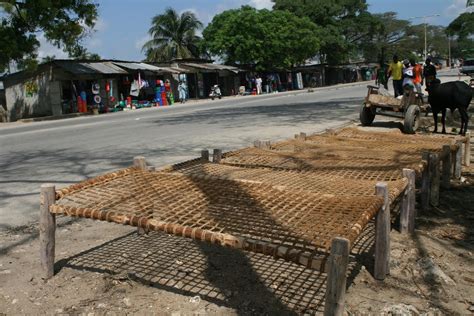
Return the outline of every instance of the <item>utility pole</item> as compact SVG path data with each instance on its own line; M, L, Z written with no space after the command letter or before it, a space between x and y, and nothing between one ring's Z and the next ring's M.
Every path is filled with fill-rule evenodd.
M424 27L424 58L426 61L427 57L427 19L433 17L437 17L441 15L439 14L433 14L435 15L430 15L414 17L409 18L409 20L420 19L424 20L423 21Z
M448 67L451 68L451 37L452 36L448 35Z

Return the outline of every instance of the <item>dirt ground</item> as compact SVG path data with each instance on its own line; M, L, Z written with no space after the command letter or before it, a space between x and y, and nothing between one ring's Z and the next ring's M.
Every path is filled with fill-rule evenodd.
M37 225L26 226L0 233L0 315L41 314L121 315L126 314L192 315L300 315L321 313L324 299L325 275L282 260L275 260L266 256L236 251L159 233L138 236L134 228L89 220L59 218L56 239L56 276L45 282L40 276ZM353 251L356 261L352 264L348 284L346 311L348 315L368 314L417 315L474 315L474 168L464 169L462 180L454 182L450 190L441 191L441 205L417 216L417 229L413 236L400 235L395 224L391 233L391 275L383 282L377 281L372 277L373 261L373 227L368 228Z

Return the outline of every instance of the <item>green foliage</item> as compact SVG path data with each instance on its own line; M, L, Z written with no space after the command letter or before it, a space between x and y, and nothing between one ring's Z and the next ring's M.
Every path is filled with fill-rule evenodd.
M88 0L26 0L20 1L6 0L0 2L0 8L2 12L0 23L0 38L2 38L2 45L0 45L0 71L4 70L10 61L16 61L20 66L35 64L31 61L36 58L36 51L39 45L37 38L38 33L43 33L45 38L57 47L61 47L72 56L85 51L80 42L94 26L97 18L97 5Z
M428 25L426 26L427 32L427 51L428 55L435 57L443 57L443 58L448 56L448 38L446 34L446 28L442 26ZM424 32L425 24L420 24L418 25L414 25L409 27L409 32L411 36L407 40L407 44L411 49L418 56L424 56Z
M168 61L174 58L181 58L200 57L201 53L200 46L201 38L196 35L196 31L202 27L202 24L192 12L188 11L184 12L180 15L172 8L167 8L163 14L157 15L152 19L152 24L149 33L152 39L145 43L142 50L146 52L146 61L157 62Z
M396 12L387 12L379 14L374 14L374 17L379 20L378 27L374 29L373 35L371 39L362 45L363 53L366 60L376 62L391 60L393 55L397 54L400 59L409 59L422 60L424 57L424 34L425 24L411 25L409 21L397 18ZM448 53L448 39L445 33L445 27L439 26L427 25L427 49L428 55L435 57L447 57Z
M301 17L308 17L316 24L322 28L320 53L323 61L333 64L347 62L349 58L358 55L360 46L372 37L375 28L377 28L379 21L372 16L367 10L368 6L365 0L314 0L310 1L306 0L273 0L275 10L283 10L291 12Z
M473 38L474 34L474 12L467 12L462 14L450 23L446 31L448 35L457 39L454 44L453 56L458 57L470 57L474 56L474 42Z
M320 47L320 40L321 30L307 18L300 18L291 13L280 11L258 10L249 6L244 6L239 9L229 10L215 16L212 21L203 32L204 44L211 54L222 56L226 62L232 64L246 64L255 65L257 70L283 69L298 64L315 55Z

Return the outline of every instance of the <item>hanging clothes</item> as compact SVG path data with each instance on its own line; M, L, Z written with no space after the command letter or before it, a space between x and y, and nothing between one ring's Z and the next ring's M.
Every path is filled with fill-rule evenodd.
M138 97L140 88L139 87L138 81L136 80L135 80L131 83L130 92L130 96Z

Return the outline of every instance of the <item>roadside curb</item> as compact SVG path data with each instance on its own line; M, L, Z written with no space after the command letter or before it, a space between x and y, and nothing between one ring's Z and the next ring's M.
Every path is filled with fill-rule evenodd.
M256 99L263 98L267 98L267 99L280 97L285 96L297 95L307 93L312 93L320 91L329 91L358 86L363 86L371 83L373 80L368 81L364 81L349 83L339 84L321 87L311 88L306 88L299 90L286 91L282 92L265 94L258 95L254 95L244 96ZM11 124L31 123L45 121L52 121L73 118L88 116L96 116L91 113L73 113L61 115L30 118L18 120L14 122L4 122L5 127ZM203 103L209 101L209 99L204 99L194 100L188 100L188 106L198 105ZM224 97L220 100L216 100L215 103L219 103L223 101L233 100L240 96L232 96ZM0 124L0 126L4 124Z

